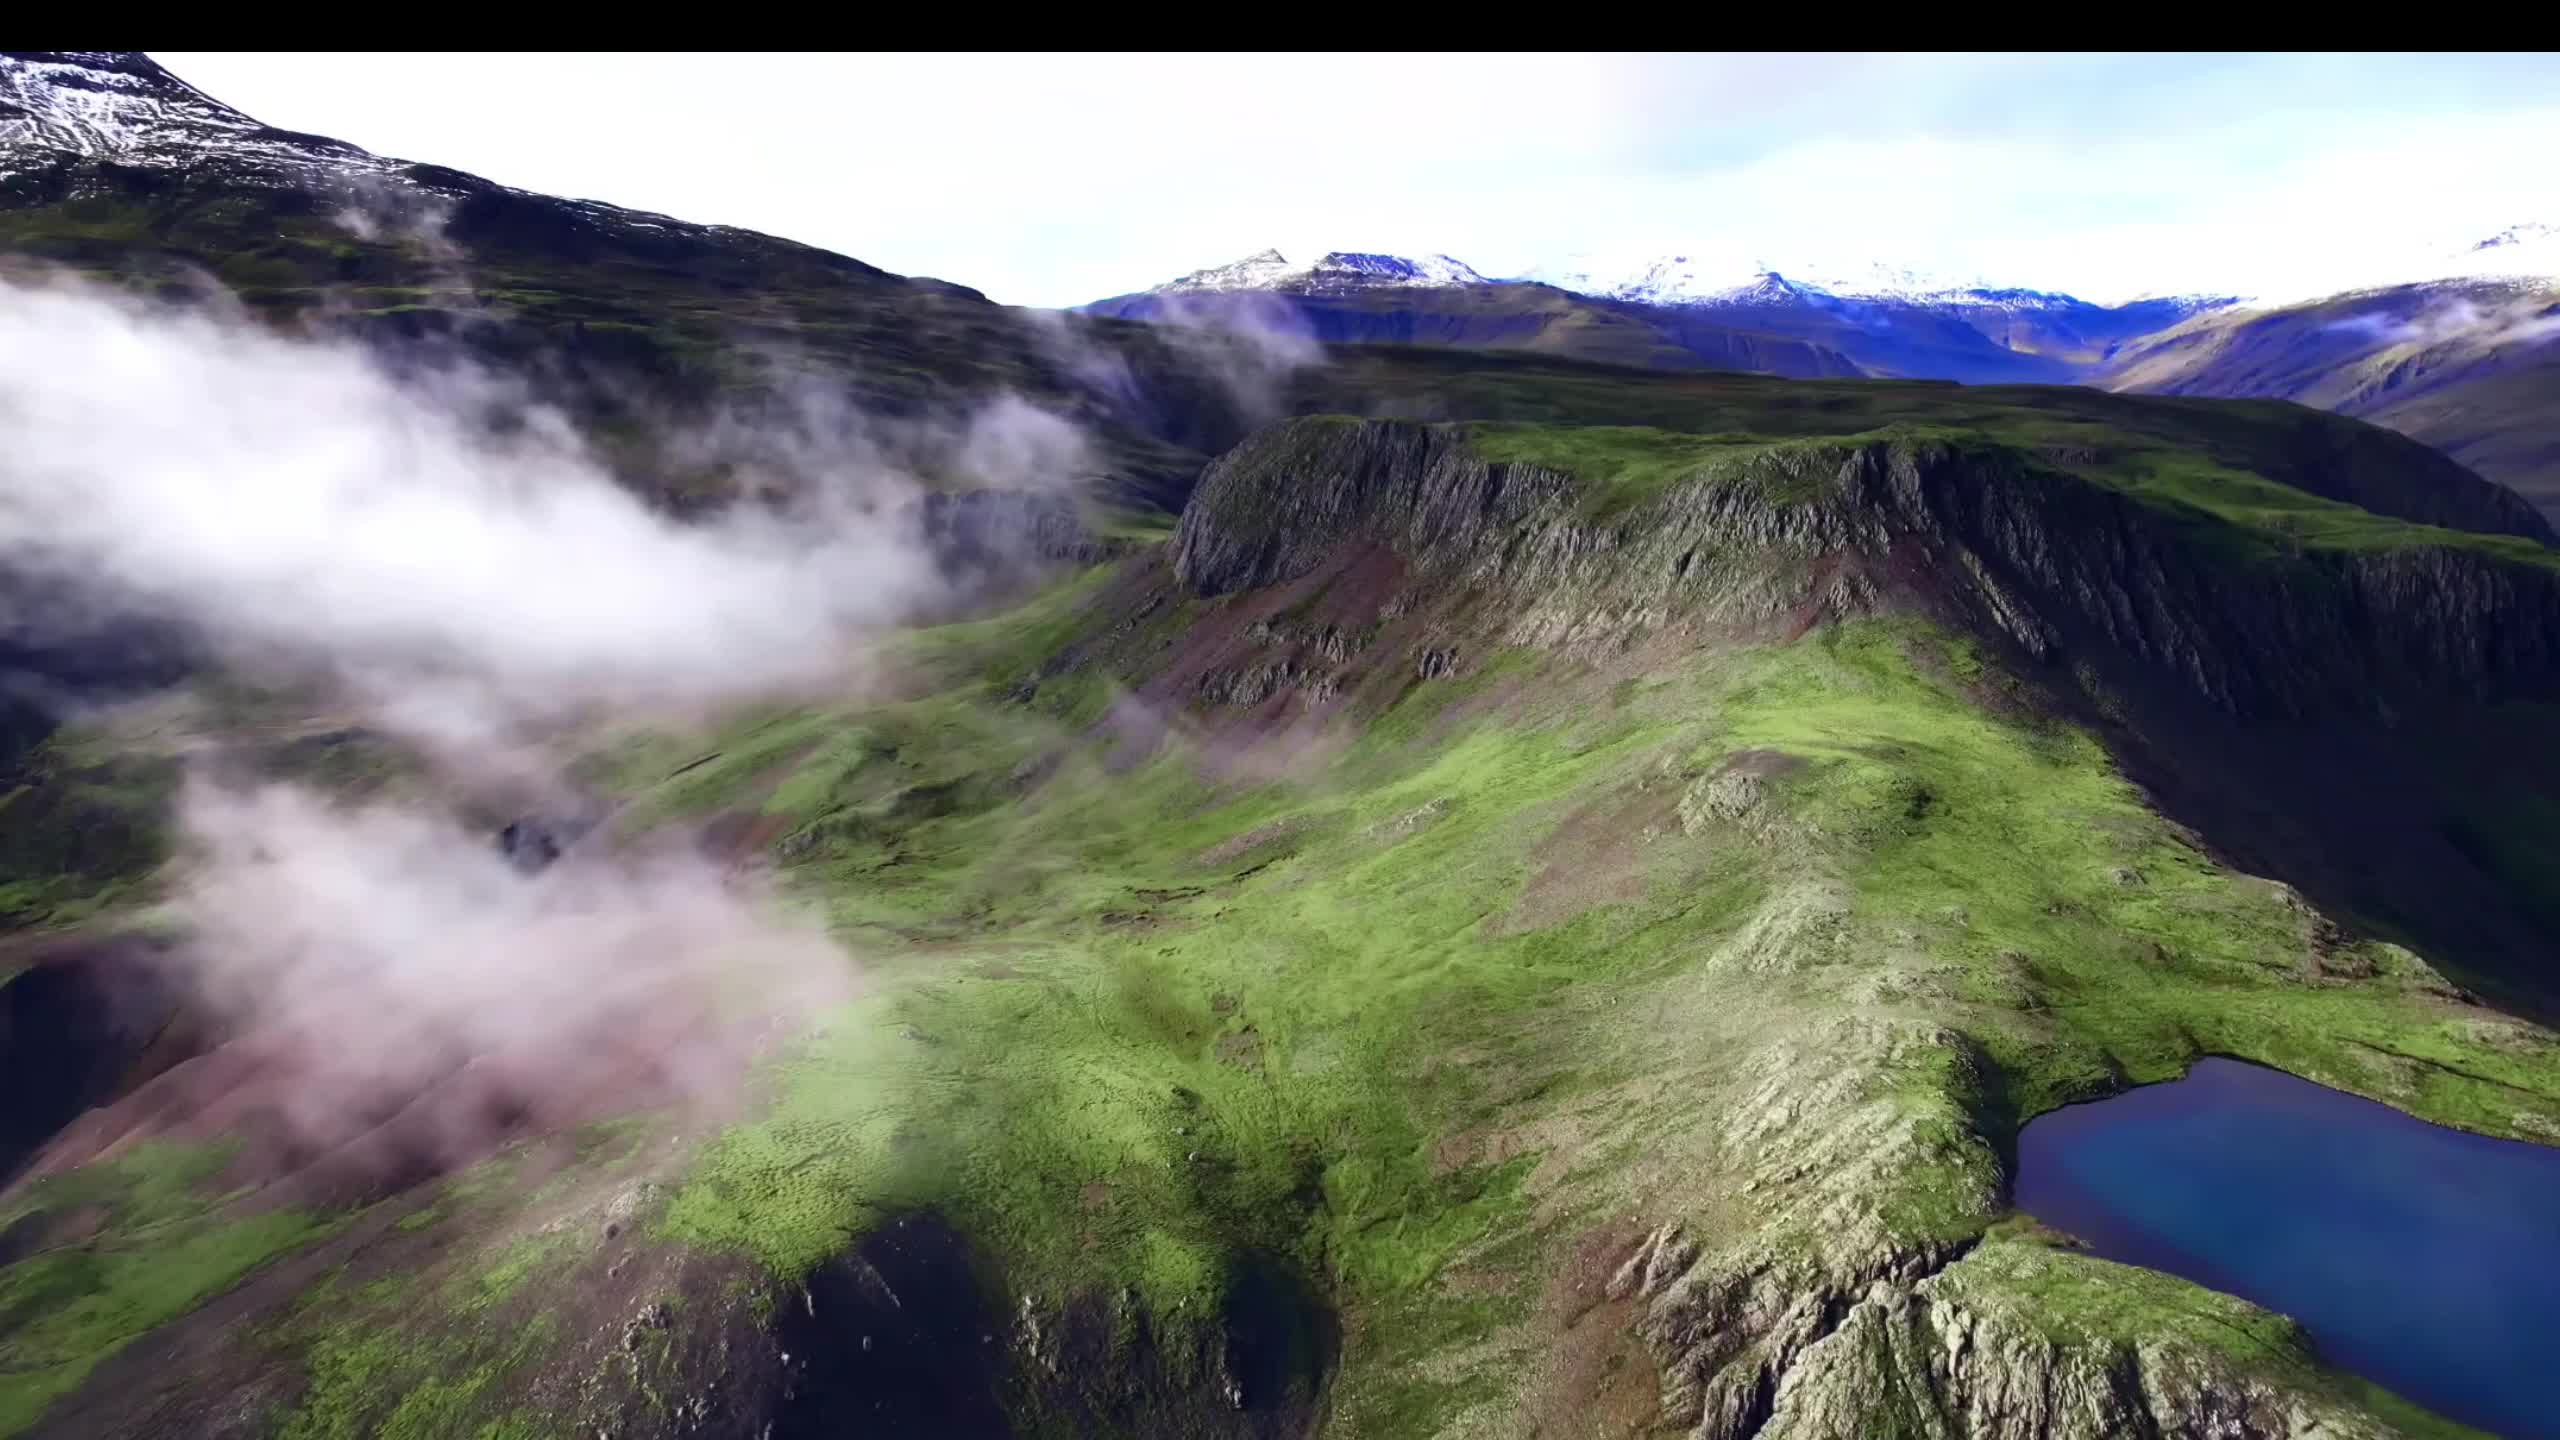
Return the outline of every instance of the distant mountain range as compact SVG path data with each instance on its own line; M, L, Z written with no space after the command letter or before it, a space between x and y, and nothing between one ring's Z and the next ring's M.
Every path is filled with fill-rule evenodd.
M1203 318L1289 326L1325 343L1393 343L1523 352L1651 369L1744 371L1807 379L1873 376L1984 383L2069 383L2180 394L2286 398L2374 420L2429 443L2560 513L2560 225L2523 222L2446 253L2413 257L2385 284L2284 304L2232 294L2158 295L2102 304L2059 291L1872 263L1812 264L1689 253L1615 259L1580 255L1495 278L1456 258L1342 251L1299 264L1271 250L1080 308L1135 320ZM296 311L359 302L348 322L379 331L461 324L491 306L561 331L553 338L613 369L685 388L708 374L696 361L710 335L667 322L663 286L707 281L721 298L691 313L727 329L781 324L806 341L800 315L857 311L865 343L898 350L926 332L976 336L988 358L962 389L1019 366L1014 318L963 287L890 275L859 262L741 230L511 190L455 171L381 157L340 141L272 127L203 94L142 56L97 51L0 59L0 244L78 268L130 273L139 255L217 277L260 307ZM537 303L550 266L608 258L634 303L577 313ZM904 392L878 399L905 408L952 390L933 375L966 347L937 350L912 373L872 365L865 383ZM435 255L448 243L473 251L485 290L459 311L442 303L452 279ZM746 297L718 282L717 273L804 276L808 289ZM1156 440L1154 415L1094 415L1135 453ZM1075 409L1120 404L1075 396L1071 376L1006 377ZM1170 452L1143 462L1157 488L1173 485L1187 460ZM621 406L621 382L595 386L597 406Z
M2521 223L2451 253L2410 259L2405 279L2333 296L2276 304L2232 294L2148 296L2106 305L2057 291L1937 275L1882 264L1798 270L1672 254L1611 263L1579 257L1497 279L1445 254L1416 258L1338 251L1302 266L1273 250L1082 308L1094 313L1146 320L1205 317L1297 325L1326 343L1399 342L1529 351L1653 368L1746 370L1802 378L1873 376L1985 383L2073 383L2163 393L2284 398L2374 420L2434 445L2560 515L2560 226Z

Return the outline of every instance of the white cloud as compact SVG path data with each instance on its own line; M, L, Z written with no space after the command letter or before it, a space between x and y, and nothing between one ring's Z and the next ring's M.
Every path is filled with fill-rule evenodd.
M729 698L845 677L860 660L865 636L948 597L907 505L919 488L886 454L946 472L963 485L1051 489L1075 483L1085 466L1082 435L1064 420L1007 396L946 427L885 430L815 393L797 411L672 442L788 482L789 507L737 506L714 522L680 523L648 508L611 479L561 417L468 370L397 382L353 346L285 338L218 313L153 309L85 288L0 285L0 407L11 441L0 457L0 558L103 587L127 603L190 618L237 654L329 667L421 715L487 709L494 722L643 697ZM493 431L492 412L518 422Z
M854 965L817 927L681 850L580 851L534 877L518 873L480 836L418 810L340 807L286 786L237 791L191 782L179 810L188 849L169 915L185 929L186 976L200 1005L234 1036L220 1086L182 1085L209 1114L143 1114L146 1125L214 1122L252 1148L251 1163L278 1173L325 1154L343 1184L379 1184L469 1161L512 1134L556 1128L649 1105L722 1102L771 1035L852 995Z
M360 348L278 335L219 305L182 312L79 285L0 287L0 567L47 582L50 595L187 621L232 666L344 682L323 704L415 742L434 774L397 808L345 809L285 786L213 784L223 756L191 748L167 911L184 935L173 963L226 1035L224 1052L165 1080L203 1114L130 1106L94 1124L201 1125L244 1136L278 1174L328 1153L350 1184L384 1183L470 1157L507 1133L554 1127L633 1104L717 1098L780 1017L805 1017L853 984L852 964L813 926L781 913L719 857L600 834L536 877L515 873L476 824L482 807L583 819L595 808L539 743L548 724L606 709L624 718L847 682L863 672L866 636L949 593L910 508L915 482L882 457L911 454L968 482L1069 485L1082 440L1063 420L1008 398L941 428L891 429L810 399L794 413L688 439L702 453L789 475L803 503L789 516L742 504L718 519L680 524L617 487L564 421L492 377L456 369L396 383ZM772 1007L744 1018L720 1009L730 992Z

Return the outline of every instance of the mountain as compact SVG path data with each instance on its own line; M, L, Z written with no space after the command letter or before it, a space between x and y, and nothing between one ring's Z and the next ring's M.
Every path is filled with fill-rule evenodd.
M1083 313L1129 320L1278 331L1326 344L1420 344L1559 355L1614 364L1667 369L1742 369L1807 378L1857 375L1859 367L1830 346L1739 325L1664 326L1645 310L1576 295L1551 286L1491 281L1446 255L1422 260L1354 252L1332 252L1310 266L1296 266L1269 249L1231 264L1204 269L1148 290L1082 306Z
M2228 302L2208 297L2151 298L2109 308L2057 293L1956 282L1880 265L1814 278L1757 265L1721 267L1676 255L1611 265L1580 258L1534 269L1517 279L1491 280L1447 255L1420 262L1391 256L1333 254L1302 268L1267 250L1234 264L1205 269L1145 292L1090 304L1091 312L1148 320L1176 307L1253 305L1268 314L1275 302L1327 341L1385 340L1528 349L1608 362L1755 370L1807 378L1864 374L1984 383L2076 380L2126 341ZM1450 307L1505 316L1506 325L1452 323L1441 316ZM1463 301L1439 292L1463 290Z
M2067 294L1997 285L1980 277L1962 278L1876 262L1848 266L1780 267L1758 260L1743 261L1672 255L1612 260L1585 255L1530 268L1521 278L1588 294L1655 305L1712 305L1780 300L1851 301L1958 308L1983 305L2014 309L2105 309ZM2219 297L2146 297L2137 303L2189 312L2232 302Z
M2522 278L2545 279L2560 275L2560 225L2537 221L2511 226L2470 246L2459 258L2460 269L2456 273L2483 278Z
M2394 286L2272 308L2246 308L2207 313L2129 344L2092 378L2111 388L2173 394L2273 396L2364 418L2422 440L2560 515L2560 349L2560 259L2544 230L2541 256L2515 232L2482 245L2478 266L2495 271L2511 263L2551 267L2539 278L2473 278Z
M189 86L143 55L127 52L65 52L0 56L0 168L0 175L27 173L73 159L169 170L219 163L235 176L290 185L322 168L344 175L396 176L401 168L344 142L268 127Z
M1841 354L1716 315L1359 256L1249 263L1124 302L1147 319L1034 315L769 237L553 198L253 128L135 55L11 60L0 234L8 274L75 272L290 342L353 340L424 396L454 350L544 395L680 537L744 508L678 454L688 416L786 420L758 397L899 418L1008 394L1084 426L1107 509L950 478L920 529L979 551L984 511L1024 512L1044 543L1019 592L882 633L852 662L711 704L649 629L642 695L613 692L481 750L380 717L444 712L428 679L369 712L366 686L192 644L188 613L113 618L0 569L0 662L118 703L41 716L0 781L0 1437L1185 1437L1189 1440L1550 1436L2449 1437L2512 1418L2463 1375L2407 1396L2342 1367L2325 1325L2096 1253L2016 1207L2025 1124L2228 1056L2278 1068L2480 1137L2560 1137L2560 753L2560 533L2515 495L2401 434L2293 403L1719 367L1708 353L1811 365ZM743 666L773 618L672 566L624 586L557 531L580 619L538 639L585 666L666 591L723 619L709 670ZM459 546L427 527L390 588L509 608L551 556ZM207 793L263 796L280 814L212 911L220 835L180 821ZM1852 301L1774 276L1742 308L1850 320ZM538 806L487 813L475 786L557 753ZM1909 315L1890 355L2007 350ZM0 502L22 499L25 414L0 406ZM303 1007L334 982L367 999L377 960L404 1003ZM2358 1334L2445 1323L2355 1296ZM830 550L826 585L900 565Z
M1874 264L1807 271L1678 255L1611 261L1578 256L1496 282L1443 255L1428 264L1391 257L1332 255L1312 267L1292 267L1274 251L1089 307L1094 312L1148 320L1174 305L1252 307L1264 317L1283 312L1329 342L1374 340L1522 349L1622 364L1750 370L1806 378L1840 375L1948 379L1968 383L2084 383L2161 393L2290 399L2372 420L2435 445L2548 508L2560 503L2560 410L2548 404L2560 287L2560 227L2520 223L2468 246L2396 262L2404 273L2431 277L2273 307L2229 295L2148 296L2103 306L2070 295Z
M1110 499L1144 509L1176 504L1203 451L1232 442L1239 419L1219 415L1215 387L1152 332L1007 309L958 284L893 275L859 261L754 232L515 190L447 168L377 157L346 143L267 127L203 95L142 55L0 56L0 245L16 273L70 272L149 292L186 296L214 286L279 325L349 335L415 366L455 352L518 376L586 422L639 485L681 504L723 493L725 476L667 472L653 437L725 412L738 418L786 404L802 370L824 376L862 409L904 416L958 416L1000 392L1016 395L1082 425L1101 441Z
M1316 295L1350 293L1374 287L1428 288L1480 285L1490 282L1466 265L1444 255L1412 259L1389 255L1354 252L1330 252L1308 267L1292 266L1277 250L1266 250L1234 263L1197 272L1160 286L1150 293L1176 294L1254 289Z

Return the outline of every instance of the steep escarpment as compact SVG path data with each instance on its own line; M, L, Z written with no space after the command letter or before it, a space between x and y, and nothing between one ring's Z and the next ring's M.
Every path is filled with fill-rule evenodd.
M1209 595L1289 580L1346 540L1382 543L1446 582L1492 586L1519 602L1518 636L1560 640L1622 632L1701 615L1755 622L1916 604L1996 634L2037 662L2130 661L2238 716L2286 716L2372 710L2399 697L2456 695L2483 702L2547 696L2560 686L2560 566L2531 546L2409 525L2353 545L2295 545L2284 535L2106 483L2055 457L1975 436L1904 433L1769 445L1602 431L1603 445L1495 430L1314 419L1265 430L1211 467L1175 535L1176 572Z

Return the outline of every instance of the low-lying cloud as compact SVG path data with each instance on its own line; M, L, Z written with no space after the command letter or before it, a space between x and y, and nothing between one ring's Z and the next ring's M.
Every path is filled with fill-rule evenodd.
M1145 322L1158 328L1181 371L1215 388L1244 425L1260 424L1287 414L1287 384L1299 371L1325 363L1325 351L1306 317L1283 295L1250 291L1150 296ZM1124 353L1094 340L1091 318L1069 311L1024 310L1016 312L1048 355L1096 397L1123 411L1146 408L1150 400Z
M651 692L746 693L843 666L859 633L888 623L933 582L932 568L893 518L910 485L884 472L847 472L788 512L745 506L710 524L684 524L653 511L613 483L560 415L526 406L503 434L481 425L497 381L449 377L433 400L397 383L351 345L285 339L214 315L153 310L76 289L0 290L0 418L10 442L0 466L0 557L102 586L136 606L184 614L221 640L413 679L464 675L529 702Z
M2459 341L2483 347L2538 344L2560 338L2560 310L2546 301L2520 301L2504 304L2485 304L2459 297L2429 305L2410 315L2375 312L2351 316L2322 326L2329 333L2350 335L2380 345L2434 345Z
M169 909L186 933L186 972L200 1010L229 1037L227 1048L168 1080L162 1123L246 1142L267 1179L313 1169L334 1192L466 1164L515 1134L550 1130L648 1105L713 1103L732 1095L747 1060L783 1025L846 999L855 985L851 964L815 924L793 919L747 885L680 849L578 853L528 877L450 818L405 808L348 808L292 787L228 788L198 781L186 788L180 811L191 870Z
M1148 318L1172 336L1176 349L1188 362L1214 377L1234 397L1249 421L1266 421L1286 413L1283 398L1286 382L1299 370L1322 363L1325 354L1305 316L1282 295L1247 291L1201 295L1171 294L1156 296L1156 309Z
M567 418L503 378L457 365L397 377L354 343L283 337L218 304L175 311L81 285L0 285L0 570L78 607L182 623L227 669L328 681L333 704L413 743L433 774L404 804L353 808L290 786L190 777L177 813L181 841L170 902L198 1003L229 1039L186 1072L206 1092L169 1111L213 1132L267 1135L287 1166L348 1147L390 1148L356 1167L380 1179L466 1159L499 1137L627 1103L714 1091L742 1062L740 1016L806 1015L851 985L852 963L815 928L783 917L744 872L688 844L651 848L599 833L532 876L509 864L464 803L583 803L540 736L562 722L704 707L849 685L867 674L882 630L954 600L916 503L936 484L1070 493L1091 463L1082 432L1039 406L1005 395L942 423L875 423L814 377L784 395L783 413L669 437L681 457L726 468L744 498L709 518L674 519L619 486Z

